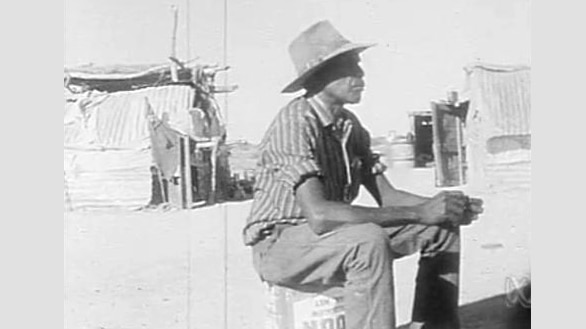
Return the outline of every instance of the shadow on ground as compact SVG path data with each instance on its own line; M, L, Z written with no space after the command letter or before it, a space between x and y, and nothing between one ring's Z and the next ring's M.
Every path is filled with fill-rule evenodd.
M524 306L518 300L511 306L509 295L509 301L507 301L507 296L503 294L465 305L460 307L460 316L462 325L462 329L527 329L531 327L531 311L530 307ZM526 294L530 295L530 285L523 288ZM401 329L408 329L407 324L398 328Z

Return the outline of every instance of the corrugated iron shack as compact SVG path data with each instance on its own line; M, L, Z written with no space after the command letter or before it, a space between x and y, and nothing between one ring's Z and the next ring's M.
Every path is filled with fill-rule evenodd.
M119 207L133 209L151 206L170 205L181 208L190 208L197 205L214 203L223 199L230 180L228 153L225 147L226 129L220 108L214 97L216 93L234 91L236 86L215 86L214 81L215 74L227 68L210 65L180 63L176 64L95 67L91 65L64 70L65 100L64 129L64 193L65 207L69 210Z

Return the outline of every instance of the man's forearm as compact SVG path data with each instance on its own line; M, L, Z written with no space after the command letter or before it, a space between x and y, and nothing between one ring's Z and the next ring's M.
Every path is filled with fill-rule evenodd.
M429 200L430 198L415 194L405 191L399 190L395 190L392 196L388 195L382 198L382 207L395 206L408 206L406 207L415 206L421 204L424 202Z
M307 219L310 226L315 233L322 234L333 230L341 226L365 223L374 223L384 227L397 226L415 223L419 223L424 216L423 209L420 205L411 205L407 206L403 205L384 206L380 208L359 206L355 206L341 202L327 200L324 196L322 182L313 177L308 179L296 189L296 195L297 201L301 207L303 215Z
M429 200L430 198L418 195L408 192L400 190L393 188L387 179L381 175L376 176L376 183L377 187L380 192L381 196L381 206L384 207L394 206L398 206L402 207L407 206L409 207L418 205L424 202Z
M310 217L310 224L315 231L319 234L331 231L341 226L354 224L369 223L373 223L385 227L397 226L416 223L420 222L420 217L417 206L397 206L376 208L350 205L338 202L327 202L317 213Z

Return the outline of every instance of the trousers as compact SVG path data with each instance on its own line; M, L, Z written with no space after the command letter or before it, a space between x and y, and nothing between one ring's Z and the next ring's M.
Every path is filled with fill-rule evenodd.
M269 236L253 246L253 262L256 270L263 281L303 292L321 292L333 287L343 287L346 313L346 328L351 329L396 329L393 272L393 260L420 252L412 317L412 321L425 324L425 329L460 329L457 311L459 288L460 239L459 228L419 225L415 224L386 228L369 223L344 226L322 235L315 234L307 224L277 226Z

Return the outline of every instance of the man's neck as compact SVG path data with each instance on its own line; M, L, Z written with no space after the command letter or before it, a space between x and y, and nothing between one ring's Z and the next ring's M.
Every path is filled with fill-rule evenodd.
M319 100L325 107L328 110L335 116L342 108L344 104L337 99L334 98L329 95L325 93L321 92L315 95L315 97L319 99Z

